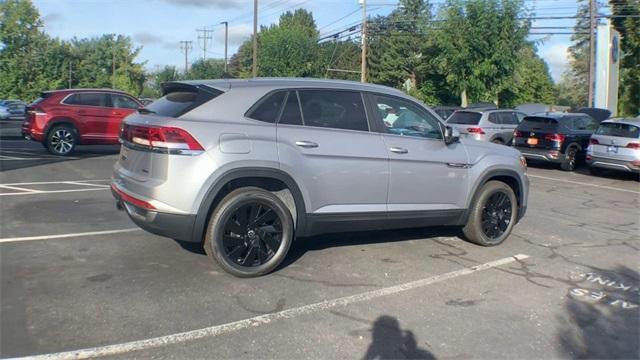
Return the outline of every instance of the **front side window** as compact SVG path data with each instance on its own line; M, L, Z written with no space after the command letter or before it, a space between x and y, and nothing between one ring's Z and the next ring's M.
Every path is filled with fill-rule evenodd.
M279 114L287 92L281 91L276 93L269 95L264 99L259 102L258 106L253 109L247 116L252 119L271 123L275 123Z
M112 107L117 108L132 109L136 109L140 107L135 101L128 97L120 95L115 95L113 94L111 95Z
M437 118L411 102L397 98L378 95L374 95L373 100L376 107L383 120L385 132L390 134L437 139L442 139L441 125Z
M366 114L360 92L344 91L322 90L300 90L299 94L305 126L321 127L350 130L368 131L368 126Z

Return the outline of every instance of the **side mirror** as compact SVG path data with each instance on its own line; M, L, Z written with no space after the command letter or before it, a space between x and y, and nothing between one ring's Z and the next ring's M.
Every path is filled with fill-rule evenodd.
M449 126L446 126L444 130L444 141L446 145L449 145L454 143L459 142L460 135L458 130L453 128Z

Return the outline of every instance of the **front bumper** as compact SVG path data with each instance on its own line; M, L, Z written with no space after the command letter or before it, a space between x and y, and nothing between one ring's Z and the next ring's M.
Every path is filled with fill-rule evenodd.
M192 238L193 229L196 217L196 215L173 214L146 209L135 205L123 199L120 193L112 188L112 193L117 202L117 208L126 212L133 222L141 228L151 233L162 236L182 241L192 242L193 241L197 242L200 240Z
M528 160L538 160L550 162L555 163L561 163L565 161L565 155L558 150L548 149L541 149L528 147L516 146L515 149L519 150L522 155Z
M591 156L591 158L585 162L592 167L605 169L636 173L640 174L640 167L633 166L630 161L621 160L607 157Z

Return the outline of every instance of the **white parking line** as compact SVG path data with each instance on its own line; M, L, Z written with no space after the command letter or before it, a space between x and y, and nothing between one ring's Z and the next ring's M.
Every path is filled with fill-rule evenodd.
M110 188L110 186L109 185L93 184L86 183L73 181L66 181L65 184L79 185L84 186L88 186L104 188Z
M83 183L94 182L104 182L111 181L111 179L81 179L79 180L55 181L35 182L30 182L12 183L0 184L1 185L19 186L22 185L36 185L57 184L62 184L72 182L79 182Z
M625 192L640 194L640 191L625 189L614 187L603 185L593 184L575 181L568 180L549 177L528 174L528 177L534 178L538 178L547 180L551 180L561 182L581 185L594 187Z
M252 328L267 324L277 320L288 319L330 309L339 306L345 306L403 292L459 277L526 259L528 255L520 254L475 266L402 284L335 299L302 306L229 323L200 329L148 339L124 343L65 352L45 354L28 357L32 359L81 359L115 355L191 341L208 337L214 337L248 328Z
M95 191L108 190L111 188L108 187L104 188L91 188L79 189L57 190L44 191L42 190L32 190L31 192L15 193L1 193L0 196L16 196L37 195L44 194L63 193L82 192L91 191Z
M48 235L25 237L0 238L0 243L16 242L25 241L44 240L66 238L75 237L92 236L114 234L132 232L142 230L139 228L128 228L126 229L113 230L99 231L90 232L74 233L61 234L53 235Z
M0 189L1 188L20 191L25 192L36 192L36 190L29 189L7 185L0 185Z

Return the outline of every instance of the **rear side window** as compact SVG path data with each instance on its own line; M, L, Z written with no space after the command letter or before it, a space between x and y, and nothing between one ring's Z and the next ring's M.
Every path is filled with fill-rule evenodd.
M546 131L555 132L558 127L558 123L555 119L542 117L525 117L518 127L519 130L534 131Z
M447 123L455 124L472 125L477 125L480 120L482 115L480 113L474 112L461 111L457 111L448 118Z
M500 124L507 125L516 125L519 123L514 113L510 112L501 112L497 114L500 120Z
M115 108L136 109L140 107L135 101L128 97L122 95L118 95L112 94L111 96L112 106Z
M310 126L351 130L368 131L368 125L361 94L359 92L343 91L321 90L303 90L298 92L300 97L304 122L304 126Z
M598 127L598 123L593 119L589 117L581 116L583 117L569 117L565 119L564 124L569 128L573 130L596 130Z
M278 124L298 125L302 125L302 119L298 97L296 91L291 91L288 95L287 100L280 119Z
M494 124L502 124L502 122L499 116L499 113L490 113L488 118L489 122L493 123Z
M211 89L206 90L190 86L186 86L181 88L179 87L174 90L169 92L164 96L147 106L146 109L160 116L173 117L178 117L190 111L220 95L222 92L217 90Z
M275 123L282 107L286 94L287 93L282 91L270 95L258 102L257 106L250 110L247 117L257 120L271 123Z
M640 138L640 128L636 126L630 124L616 123L601 123L599 127L596 132L596 134L601 135L617 137L632 138Z
M101 93L77 93L70 96L64 100L64 103L70 105L94 106L101 107L108 107L108 99L107 94Z

